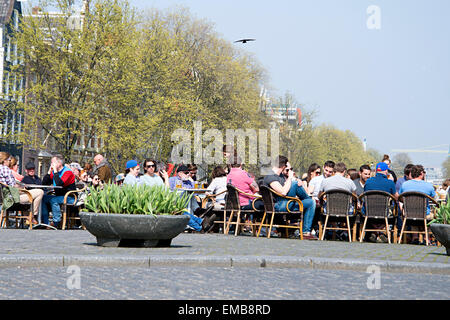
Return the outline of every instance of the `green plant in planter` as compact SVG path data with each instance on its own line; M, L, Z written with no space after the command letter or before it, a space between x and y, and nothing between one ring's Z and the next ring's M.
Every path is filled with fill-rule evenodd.
M157 215L168 215L181 214L187 206L191 198L192 194L186 193L182 195L163 186L129 185L120 186L112 184L107 184L101 189L92 189L85 201L85 208L83 211L98 213L136 214Z
M436 213L435 217L429 224L435 223L442 224L450 224L450 202L446 204L442 204L438 209Z

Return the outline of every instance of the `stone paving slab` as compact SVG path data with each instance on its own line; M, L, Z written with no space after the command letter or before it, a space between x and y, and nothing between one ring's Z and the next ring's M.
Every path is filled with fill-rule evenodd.
M144 267L173 266L260 267L275 267L364 270L370 265L378 265L381 270L396 272L412 272L450 274L449 258L444 247L395 244L351 243L340 241L312 241L293 239L261 238L216 234L190 234L184 233L173 239L171 247L167 248L105 248L96 245L96 238L86 231L80 230L28 230L2 229L0 233L0 267L25 266L66 266L74 264L88 266L127 266Z

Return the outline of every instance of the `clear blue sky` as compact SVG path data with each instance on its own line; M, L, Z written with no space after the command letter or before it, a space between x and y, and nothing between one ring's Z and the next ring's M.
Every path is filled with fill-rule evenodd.
M289 90L306 108L318 110L317 123L330 123L343 130L351 130L362 139L367 137L367 146L394 156L393 149L418 149L446 144L433 150L448 150L450 125L450 1L446 0L387 0L320 0L316 1L280 0L276 1L258 0L239 1L235 0L130 0L131 5L141 9L154 7L162 9L179 5L190 8L191 14L214 23L216 31L230 42L244 37L257 38L255 42L245 43L245 48L254 54L270 75L270 83L280 96ZM438 166L447 158L446 154L409 153L412 159L425 165ZM379 6L381 14L381 30L369 30L366 23L370 16L366 11L370 5Z
M275 93L282 96L287 90L309 109L317 109L317 123L330 123L343 130L352 130L360 139L367 138L367 146L394 157L393 149L419 149L440 145L444 145L433 150L448 150L450 124L450 0L315 0L240 0L130 0L131 5L139 9L152 8L164 9L179 5L189 8L193 15L213 23L217 32L230 42L245 37L258 39L241 46L253 53L270 75L270 85L276 89ZM440 166L447 154L409 153L414 162L429 166ZM370 5L377 5L381 11L381 30L368 30L366 23L370 15L366 11Z

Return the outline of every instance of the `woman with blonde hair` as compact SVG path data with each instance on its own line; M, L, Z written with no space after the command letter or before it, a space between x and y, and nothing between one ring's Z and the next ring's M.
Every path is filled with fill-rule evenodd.
M10 165L13 158L8 152L0 152L0 182L6 185L19 188L19 186L17 183L12 170L10 169ZM39 210L44 193L42 189L33 189L27 191L32 195L33 201L32 205L33 209L34 218L32 223L37 225L36 217L38 216ZM29 204L29 198L27 194L21 190L19 191L20 197L20 203L25 204Z
M18 162L16 158L14 157L12 157L10 163L9 162L9 167L12 171L12 173L15 179L20 182L23 180L24 176L18 173Z

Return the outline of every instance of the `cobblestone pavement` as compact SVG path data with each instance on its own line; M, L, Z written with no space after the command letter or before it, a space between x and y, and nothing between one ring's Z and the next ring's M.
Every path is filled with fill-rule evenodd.
M278 300L329 299L333 300L350 299L370 300L375 299L428 299L435 300L450 299L450 276L444 275L381 273L378 289L369 279L370 273L344 270L328 270L260 268L220 268L214 267L204 268L162 267L148 268L80 267L79 272L79 282L74 281L74 271L67 268L61 267L39 268L0 268L0 299L41 299L45 300L62 299L102 299L106 300L125 299L154 299L201 300L205 299Z
M193 257L197 256L224 257L235 256L308 257L367 260L388 261L420 262L448 264L449 260L444 247L397 244L387 244L334 241L312 241L293 239L259 238L247 236L238 236L215 234L181 234L173 239L171 247L165 248L108 248L96 246L96 238L86 231L80 230L57 231L51 230L26 230L2 229L0 233L0 257L29 256L47 255L58 256L74 255L79 256L99 256L103 257L114 256L140 257L185 256Z

